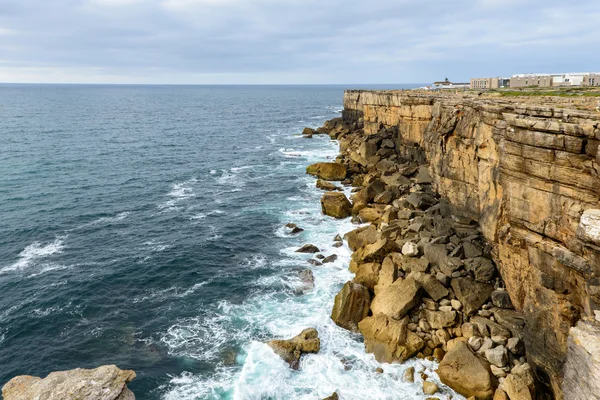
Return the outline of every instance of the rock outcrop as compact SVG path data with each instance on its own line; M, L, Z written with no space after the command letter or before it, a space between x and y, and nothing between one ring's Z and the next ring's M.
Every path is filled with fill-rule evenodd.
M321 206L323 214L337 218L345 218L351 215L352 205L343 193L335 192L326 192L321 199Z
M331 315L331 319L338 325L346 329L354 332L358 332L358 323L368 316L371 298L368 288L360 284L351 282L347 282L342 289L336 296Z
M313 328L307 328L298 335L291 339L287 340L272 340L267 343L273 350L278 355L289 364L292 369L297 369L299 368L301 356L308 353L318 353L320 349L320 341L317 330Z
M341 157L337 160L346 164L353 183L361 188L354 200L353 213L369 207L368 220L395 240L416 240L436 278L440 272L452 280L468 278L450 287L463 306L464 314L502 321L508 331L522 339L533 375L542 390L562 399L563 367L567 358L569 331L582 317L597 325L600 319L600 139L600 114L573 108L589 109L583 99L512 99L450 94L424 94L395 91L346 91L343 121L352 130L340 138ZM434 213L451 217L448 224L423 220L440 197L445 201ZM492 281L500 276L508 298L496 298L490 308L488 297L498 284ZM472 243L473 226L469 223L474 220L485 241ZM397 218L403 207L419 213L406 219ZM515 319L500 310L512 306L521 314ZM387 191L393 193L379 204L371 198ZM488 336L480 336L484 350L489 346ZM437 237L449 238L457 236L449 242L435 243ZM365 189L378 180L386 185ZM398 274L406 273L402 262L398 267ZM423 229L434 234L423 238ZM484 288L472 284L490 285Z
M345 165L340 163L332 163L320 162L308 166L306 170L308 174L316 176L321 179L328 181L341 181L346 178L347 170Z
M135 372L130 370L122 370L113 365L107 365L92 369L77 369L66 371L53 372L44 378L29 376L17 376L4 385L2 389L3 400L31 400L35 399L44 400L135 400L134 394L127 388L126 384L132 381L136 376Z

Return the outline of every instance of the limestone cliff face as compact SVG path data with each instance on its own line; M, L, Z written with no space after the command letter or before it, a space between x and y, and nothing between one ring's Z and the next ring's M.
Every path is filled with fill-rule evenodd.
M482 231L492 247L492 254L516 308L524 312L526 323L525 342L529 359L539 380L547 385L558 399L562 397L563 366L567 358L569 330L582 318L594 319L594 310L600 310L600 235L593 210L600 208L600 114L564 108L559 99L542 106L520 99L483 98L475 96L440 94L428 95L394 91L346 91L344 101L344 119L351 123L363 118L365 135L374 134L382 128L398 127L398 144L407 149L417 145L424 149L428 159L435 189L453 205L455 212L478 220Z

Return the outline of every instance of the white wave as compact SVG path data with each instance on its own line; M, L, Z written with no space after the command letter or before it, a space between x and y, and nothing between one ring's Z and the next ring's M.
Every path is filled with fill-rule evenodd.
M166 196L171 198L165 202L158 205L158 209L162 211L178 211L182 209L178 204L182 201L190 199L195 197L196 195L193 188L193 184L197 183L197 179L194 177L189 180L182 182L172 184L170 192Z
M54 313L56 313L64 310L68 308L72 305L72 302L69 302L69 303L62 307L57 305L43 309L41 308L37 308L29 312L29 316L35 318L42 318Z
M132 212L126 211L120 213L113 217L103 217L91 222L89 225L96 225L100 224L109 223L120 221L128 217L131 213Z
M232 186L239 188L245 186L245 183L238 173L239 171L234 172L225 170L221 170L221 175L216 178L216 182L221 185Z
M37 277L38 276L44 274L48 272L55 271L65 270L73 268L74 267L69 265L53 264L45 264L38 272L28 275L29 278Z
M50 256L54 254L62 253L65 247L64 241L67 237L57 237L53 242L45 244L38 242L34 242L21 251L18 256L18 260L12 264L0 269L0 274L18 270L22 270L28 268L39 260Z
M145 295L136 297L133 299L133 303L137 303L154 300L158 300L163 301L169 298L184 298L192 294L202 287L206 285L210 281L205 281L194 284L191 288L185 289L177 286L173 286L166 289L154 291L150 291Z
M251 270L265 267L268 263L268 257L264 254L260 253L252 256L245 258L241 263L237 264L245 269L249 269Z

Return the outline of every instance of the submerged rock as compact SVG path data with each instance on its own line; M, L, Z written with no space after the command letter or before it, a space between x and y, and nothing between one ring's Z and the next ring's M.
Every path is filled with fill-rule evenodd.
M307 353L318 353L320 349L320 341L317 330L313 328L307 328L298 335L291 339L287 340L272 340L267 343L274 351L278 355L288 363L292 369L298 369L301 356Z
M340 163L332 163L320 162L311 165L307 167L306 172L311 175L316 176L321 179L331 181L341 181L345 179L347 174L347 169L345 165Z
M349 217L351 214L352 206L350 202L347 198L343 193L335 192L328 192L323 195L321 202L321 206L323 214L334 217L339 219Z
M126 384L132 381L136 376L135 372L130 370L122 370L114 365L107 365L92 369L77 369L66 371L53 372L43 379L31 376L18 376L10 380L2 389L3 400L30 400L34 399L47 400L135 400L135 395L127 388Z

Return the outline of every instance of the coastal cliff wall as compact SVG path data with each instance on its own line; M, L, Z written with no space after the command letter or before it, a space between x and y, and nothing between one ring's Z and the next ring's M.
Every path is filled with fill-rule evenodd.
M364 135L372 135L384 128L398 127L397 145L408 149L417 145L425 150L434 187L454 207L454 212L477 220L484 236L491 246L491 254L501 274L514 305L524 315L526 322L524 339L529 360L539 381L547 385L557 398L562 398L563 377L573 377L572 373L562 371L570 353L577 354L569 334L581 319L587 324L597 324L596 315L600 315L600 229L600 150L600 113L565 108L565 101L557 99L541 105L522 98L508 99L452 94L423 94L395 91L345 91L343 119L347 122L364 121ZM582 370L598 368L569 362Z

